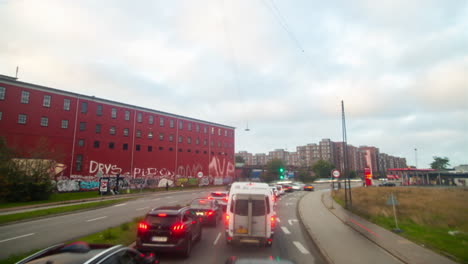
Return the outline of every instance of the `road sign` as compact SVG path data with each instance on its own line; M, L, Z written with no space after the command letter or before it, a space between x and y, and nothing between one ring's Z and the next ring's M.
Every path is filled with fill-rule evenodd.
M199 171L201 172L198 172L197 176L199 177L197 178L202 178L203 176L203 172Z
M334 178L339 178L341 174L340 173L338 170L334 170L333 169L332 174Z

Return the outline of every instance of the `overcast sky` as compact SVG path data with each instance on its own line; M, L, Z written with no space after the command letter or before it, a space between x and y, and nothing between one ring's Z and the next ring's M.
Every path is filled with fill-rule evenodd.
M415 148L417 148L418 167L428 167L434 156L447 156L452 166L468 163L468 0L350 0L336 1L248 0L132 1L114 0L100 1L56 0L0 0L0 74L13 75L19 64L19 80L219 123L236 127L236 151L245 150L254 153L263 153L280 148L295 152L296 146L317 143L323 138L341 142L341 99L345 103L348 143L357 146L364 145L377 146L383 153L406 158L409 165L415 165Z

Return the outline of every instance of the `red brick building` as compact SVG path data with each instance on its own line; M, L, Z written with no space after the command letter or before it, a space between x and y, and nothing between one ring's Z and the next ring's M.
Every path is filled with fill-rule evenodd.
M39 144L46 146L47 150L66 169L56 177L58 190L69 191L97 188L98 175L113 177L118 174L124 178L124 185L135 188L141 185L165 185L167 180L171 184L219 184L230 182L234 176L234 153L235 131L233 127L155 110L140 107L18 81L14 78L0 75L0 137L5 138L9 146L23 151L22 159L29 157L25 150L34 149Z

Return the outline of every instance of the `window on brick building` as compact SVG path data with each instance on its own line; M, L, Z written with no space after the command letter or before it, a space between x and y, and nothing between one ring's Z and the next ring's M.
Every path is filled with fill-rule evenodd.
M27 115L25 114L19 114L18 117L18 123L21 124L26 124L27 120Z
M76 165L76 171L81 171L82 169L82 167L83 155L79 154L76 157L76 162L75 167Z
M100 124L96 124L95 132L99 134L100 132L101 134L101 125Z
M114 142L109 142L109 149L114 149L115 145Z
M86 128L86 122L80 122L80 131L84 131Z
M141 130L137 130L136 133L136 137L141 138Z
M116 133L116 127L115 126L111 126L109 132L111 135L115 135Z
M155 123L154 122L154 116L150 115L149 115L148 119L148 123L151 124Z
M111 117L112 119L116 119L117 117L117 109L116 108L112 108L111 111Z
M152 146L148 146L148 152L152 152Z
M170 119L170 128L174 128L174 120L172 119Z
M86 102L82 102L81 107L81 113L87 113L88 105L88 103Z
M46 117L41 117L41 120L40 125L43 127L48 127L48 118Z
M164 139L164 133L160 133L159 136L160 141L163 141Z
M160 126L163 127L164 127L164 121L165 123L164 117L160 117Z
M136 151L140 151L141 146L138 144L136 146Z
M5 99L6 89L5 87L0 87L0 100L4 100Z
M70 99L64 99L63 111L64 110L69 111L70 109L70 103L71 103Z
M142 113L137 113L137 122L141 123L142 121Z
M125 120L128 121L130 120L130 111L126 110L125 113Z
M68 120L62 120L62 128L68 128Z
M78 142L78 146L80 147L84 147L85 141L84 139L79 139Z
M44 95L43 102L43 107L50 107L51 105L51 96L49 95Z
M103 110L103 106L101 105L97 105L96 114L98 116L102 116Z
M29 102L29 99L30 93L26 91L22 91L21 98L21 103L26 104L30 103Z
M123 146L123 150L128 150L128 143L124 143Z
M128 128L124 128L124 132L123 130L124 134L123 132L124 136L128 137L129 135L129 129Z
M94 141L93 145L94 147L95 148L99 148L100 146L100 141Z

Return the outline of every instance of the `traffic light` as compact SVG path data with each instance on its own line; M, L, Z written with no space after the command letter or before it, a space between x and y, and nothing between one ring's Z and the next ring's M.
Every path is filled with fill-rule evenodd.
M284 172L284 168L280 167L279 170L280 173L282 174Z
M283 166L282 168L281 166L279 169L279 179L282 179L280 180L284 179L284 174L283 176L284 170Z

